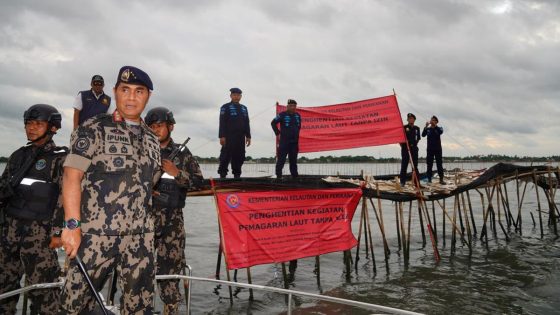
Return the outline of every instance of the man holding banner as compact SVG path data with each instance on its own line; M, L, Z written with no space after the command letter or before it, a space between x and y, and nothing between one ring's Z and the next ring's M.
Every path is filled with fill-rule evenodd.
M420 133L420 128L414 125L416 118L415 114L409 113L407 115L407 120L408 124L404 126L405 133L408 143L408 148L406 142L400 144L401 146L401 157L402 159L400 175L400 182L401 186L405 186L408 165L410 161L410 157L412 157L413 166L414 166L413 172L418 170L418 142L421 138ZM410 149L410 156L409 153L409 147Z
M287 155L289 159L290 171L292 178L298 177L297 162L297 157L299 149L299 135L301 127L301 116L296 111L297 102L290 98L287 103L287 109L279 114L272 120L271 125L274 132L277 137L279 136L278 145L276 169L277 178L282 178L282 172L286 159ZM280 131L278 128L278 124L280 124Z

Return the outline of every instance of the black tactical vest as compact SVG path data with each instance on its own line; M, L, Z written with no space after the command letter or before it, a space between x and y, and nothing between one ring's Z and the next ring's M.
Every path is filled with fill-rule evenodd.
M59 197L59 185L52 182L54 160L61 154L50 151L38 155L34 164L27 173L22 181L14 190L14 194L10 199L6 209L6 213L11 216L22 219L35 220L49 220L51 219Z

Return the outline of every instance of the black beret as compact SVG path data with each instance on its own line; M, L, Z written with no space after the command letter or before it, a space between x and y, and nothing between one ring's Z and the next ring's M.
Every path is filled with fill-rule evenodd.
M132 66L124 66L120 69L117 80L117 86L121 82L131 84L136 84L146 86L149 90L153 90L153 85L151 80L147 73L140 69Z
M287 103L288 105L292 104L297 105L297 102L296 101L292 99L288 99Z
M407 114L407 118L413 117L416 121L416 116L414 114L410 113Z
M242 94L242 90L236 87L233 88L231 88L230 91L232 94Z

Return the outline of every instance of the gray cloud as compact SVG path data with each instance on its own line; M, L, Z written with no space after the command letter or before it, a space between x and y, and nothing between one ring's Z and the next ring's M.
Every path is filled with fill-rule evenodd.
M326 105L387 95L396 90L403 114L410 111L417 113L419 125L435 113L446 129L446 153L454 155L495 153L526 155L549 155L558 153L558 124L560 93L558 82L560 66L556 60L560 53L560 4L556 1L435 1L299 1L295 2L261 1L167 1L159 3L140 1L129 3L102 1L83 3L60 1L5 2L0 5L0 122L3 134L0 155L7 155L25 142L21 122L22 113L31 103L50 103L65 111L65 126L57 137L62 145L68 142L72 102L77 92L88 88L91 76L98 73L106 78L106 91L109 95L119 67L128 64L141 67L151 75L155 89L149 106L169 106L178 119L176 138L192 137L191 145L201 157L218 155L217 134L218 107L228 100L228 88L239 85L244 91L243 101L251 112L254 143L247 153L252 156L271 156L274 152L270 121L274 115L274 102L295 98L301 106ZM351 150L351 154L398 155L398 149L388 147ZM332 154L349 154L340 150Z

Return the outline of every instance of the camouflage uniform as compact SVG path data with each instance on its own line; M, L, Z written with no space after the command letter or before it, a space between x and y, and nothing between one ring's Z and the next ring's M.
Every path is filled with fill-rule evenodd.
M60 274L60 267L55 250L49 248L51 237L60 232L62 220L62 202L59 192L61 183L62 167L67 151L61 148L57 148L52 140L44 145L34 160L33 166L26 172L25 178L35 179L53 183L54 191L50 196L27 195L26 190L15 189L15 194L11 196L7 202L6 210L6 220L3 227L0 242L0 294L20 288L20 280L25 272L25 285L52 282L56 282ZM59 289L54 289L29 291L29 297L31 304L31 314L56 314L58 307ZM1 178L2 188L6 187L11 176L21 168L27 158L33 156L33 152L37 147L29 145L19 149L12 154ZM19 295L11 298L0 301L0 314L15 314ZM36 213L30 211L32 199L47 204L45 212ZM41 197L48 197L47 200Z
M166 200L159 198L154 198L155 232L155 241L157 253L156 266L158 274L182 274L186 264L185 259L185 241L186 235L183 214L182 210L185 204L186 192L200 186L203 180L202 173L198 164L189 150L185 148L185 150L178 154L173 161L180 171L178 175L174 178L165 173L156 187L159 192L164 195ZM178 305L181 299L179 288L179 280L159 280L160 295L163 302L168 305ZM165 159L180 146L171 140L167 146L161 149L161 158Z
M121 300L121 313L126 314L145 314L151 312L153 297L153 281L155 274L154 266L153 217L150 213L152 188L159 177L161 165L158 139L143 121L134 126L110 115L102 114L87 121L72 133L70 152L64 166L84 171L81 201L82 240L78 252L96 287L100 291L111 272L116 269L119 275L118 282L123 293ZM78 314L83 308L92 311L95 306L95 301L75 261L71 260L62 297L62 309L71 314Z

